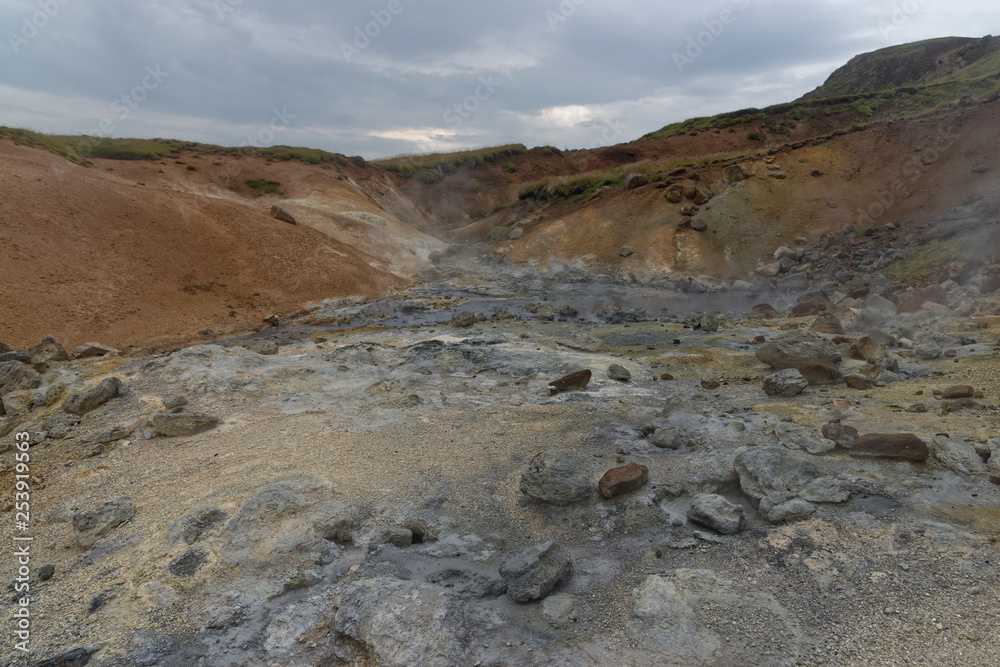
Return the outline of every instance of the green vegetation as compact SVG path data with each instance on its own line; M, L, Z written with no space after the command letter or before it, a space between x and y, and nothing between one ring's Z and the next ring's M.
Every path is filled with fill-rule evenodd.
M936 281L942 267L958 258L963 251L963 244L961 239L953 239L946 241L934 241L926 245L914 247L907 251L907 256L897 260L883 271L890 276L898 280L906 280L918 282Z
M528 150L522 143L450 153L441 153L399 156L376 161L372 163L395 173L401 177L411 179L424 184L432 184L447 176L455 173L462 168L473 169L495 161L501 158L527 154ZM514 164L506 161L504 165L505 170L508 164Z
M263 179L245 180L245 184L252 189L258 194L268 194L277 192L281 182Z
M473 178L468 182L467 187L471 193L475 193L479 192L481 188L482 184L479 179Z
M502 166L504 170L508 173L516 173L518 170L517 166L511 162L505 162Z

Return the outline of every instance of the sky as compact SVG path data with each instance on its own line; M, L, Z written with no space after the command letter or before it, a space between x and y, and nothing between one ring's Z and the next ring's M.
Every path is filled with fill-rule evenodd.
M897 44L944 36L978 37L1000 33L1000 4L994 0L714 0L694 3L671 0L359 0L353 1L173 0L0 0L0 124L52 133L120 137L164 137L233 146L293 145L373 158L513 143L574 149L622 143L686 118L791 101L813 89L854 55Z

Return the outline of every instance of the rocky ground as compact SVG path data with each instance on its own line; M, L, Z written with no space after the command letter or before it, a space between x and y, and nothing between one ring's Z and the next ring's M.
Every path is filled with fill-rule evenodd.
M881 279L848 285L805 283L796 298L756 293L768 283L726 291L686 281L686 297L661 286L598 284L563 265L546 272L448 272L385 301L337 300L314 305L306 315L247 336L171 350L79 348L69 357L54 340L0 357L4 499L12 498L18 442L30 439L32 650L27 660L6 640L2 665L909 665L998 665L1000 422L996 406L1000 294L985 294L989 275L925 291L894 290ZM19 597L12 582L2 600L3 625L11 629ZM15 507L3 506L5 540L14 536ZM12 559L3 558L8 580L16 574Z

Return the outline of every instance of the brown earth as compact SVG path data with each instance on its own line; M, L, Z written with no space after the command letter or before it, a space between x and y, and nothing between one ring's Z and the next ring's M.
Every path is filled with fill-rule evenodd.
M222 157L216 166L208 159L190 159L184 164L96 160L93 167L80 167L43 151L13 145L0 140L0 176L5 204L0 239L3 256L0 271L5 296L0 303L0 339L15 348L27 346L50 333L70 348L91 339L119 347L142 343L170 344L203 329L247 328L271 313L287 313L310 301L345 295L370 296L397 289L411 280L426 263L427 254L443 245L386 215L346 180L299 163L266 163L263 159ZM287 199L274 195L256 197L242 182L261 177L281 182ZM273 219L267 212L276 200L300 221L294 226ZM378 212L385 218L385 227L337 214L345 212Z

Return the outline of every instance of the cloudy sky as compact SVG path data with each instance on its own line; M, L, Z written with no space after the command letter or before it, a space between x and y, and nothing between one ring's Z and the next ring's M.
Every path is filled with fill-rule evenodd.
M1000 4L994 0L721 0L694 3L668 0L384 0L267 2L255 0L0 0L0 124L58 133L177 138L228 145L279 144L316 147L368 158L516 142L572 148L621 143L687 117L789 101L809 91L855 54L936 36L1000 34Z

